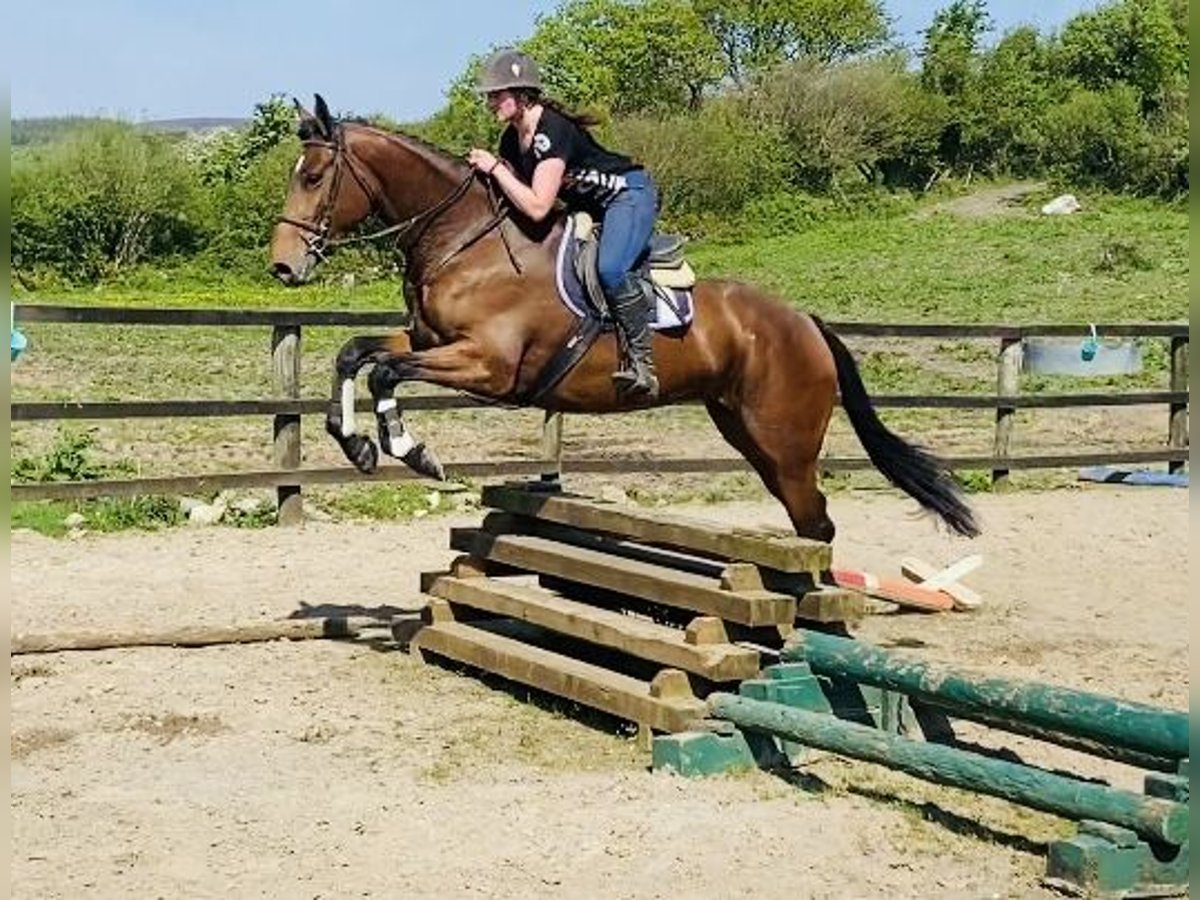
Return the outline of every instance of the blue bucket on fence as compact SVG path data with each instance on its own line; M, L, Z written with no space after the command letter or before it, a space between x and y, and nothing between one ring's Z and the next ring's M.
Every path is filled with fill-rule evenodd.
M11 330L10 347L11 353L10 362L16 361L26 348L28 343L27 339L22 332L14 328Z

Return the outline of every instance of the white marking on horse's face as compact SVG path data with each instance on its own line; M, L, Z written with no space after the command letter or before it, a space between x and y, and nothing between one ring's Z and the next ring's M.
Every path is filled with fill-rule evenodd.
M302 168L305 158L304 154L301 154L296 163L293 170L293 175L297 175Z

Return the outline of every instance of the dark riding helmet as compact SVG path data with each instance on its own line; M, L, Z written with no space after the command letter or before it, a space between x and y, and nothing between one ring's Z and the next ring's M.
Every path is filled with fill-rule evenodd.
M485 94L501 90L522 88L539 91L543 89L537 63L525 53L511 49L504 49L492 54L483 64L478 85L479 92Z

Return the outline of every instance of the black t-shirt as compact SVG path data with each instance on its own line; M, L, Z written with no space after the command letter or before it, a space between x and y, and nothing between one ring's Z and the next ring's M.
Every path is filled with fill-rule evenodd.
M516 126L510 124L501 137L499 154L527 184L532 182L533 173L538 163L547 158L558 158L564 160L566 167L560 195L569 206L586 209L602 208L625 187L624 174L639 167L627 156L610 151L601 146L586 129L580 127L554 109L543 107L530 148L526 151L521 148Z

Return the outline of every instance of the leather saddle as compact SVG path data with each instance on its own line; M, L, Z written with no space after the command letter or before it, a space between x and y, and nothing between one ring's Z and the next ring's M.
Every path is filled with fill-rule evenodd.
M684 256L685 238L680 235L655 233L651 238L649 250L636 273L642 282L648 299L652 301L654 293L670 294L671 290L685 291L693 287L696 280L694 271ZM607 302L600 284L597 269L600 228L587 212L572 213L571 232L576 242L573 264L577 276L586 289L589 301L603 316L607 311ZM659 292L652 290L655 285L668 290Z

